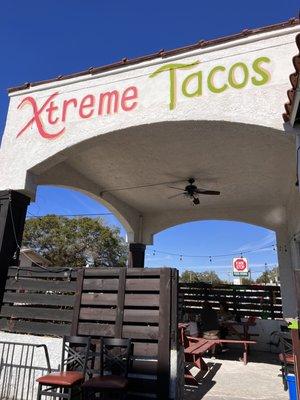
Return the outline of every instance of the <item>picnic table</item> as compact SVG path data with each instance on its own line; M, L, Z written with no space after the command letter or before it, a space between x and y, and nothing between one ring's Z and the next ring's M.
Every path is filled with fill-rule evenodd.
M195 337L187 336L185 332L188 325L187 323L182 323L178 325L179 333L179 339L184 348L185 362L187 363L191 363L201 371L205 372L209 369L207 365L203 358L204 354L208 351L215 348L216 345L221 345L225 343L232 344L242 344L244 347L242 360L245 366L248 361L249 344L255 344L256 342L252 340L242 338L237 340L235 339L207 339ZM185 374L185 379L187 383L197 382L194 377L187 368L187 374Z
M250 335L249 332L249 328L254 326L257 324L253 321L242 321L240 322L228 320L229 321L224 321L220 322L220 324L228 328L229 333L230 333L237 336L242 340L250 340L250 336L257 336L252 334ZM237 327L242 327L242 333L239 332L236 328Z

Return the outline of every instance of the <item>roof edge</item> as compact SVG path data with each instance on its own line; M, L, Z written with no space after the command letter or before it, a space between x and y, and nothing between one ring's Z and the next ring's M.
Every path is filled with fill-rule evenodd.
M295 41L298 48L298 54L293 57L293 63L295 70L289 77L292 88L287 91L288 102L284 104L285 109L285 113L282 114L283 119L285 123L287 123L291 121L292 112L294 107L296 91L300 84L300 32L296 37Z
M250 29L246 29L238 33L210 40L201 40L193 44L166 51L163 49L155 53L131 59L124 58L120 61L99 67L92 67L86 70L79 72L66 75L60 75L57 77L45 80L33 82L29 82L13 87L7 89L9 94L15 92L31 88L37 86L49 83L56 82L63 80L70 79L87 75L93 75L111 70L115 70L124 66L128 66L151 60L160 57L165 58L188 52L194 50L211 47L257 34L264 33L276 30L292 27L300 24L300 18L292 18L287 21L258 28Z

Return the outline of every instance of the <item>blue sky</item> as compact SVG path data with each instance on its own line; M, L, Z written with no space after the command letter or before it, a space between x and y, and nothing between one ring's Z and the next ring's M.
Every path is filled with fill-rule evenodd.
M299 0L280 2L253 0L249 2L235 0L203 2L196 0L185 2L174 0L154 0L147 2L132 0L119 0L109 1L91 0L87 1L79 0L15 0L1 2L0 17L0 48L1 52L0 75L0 137L4 129L8 105L7 88L26 82L41 80L113 62L126 57L131 58L164 49L171 49L198 41L235 33L244 29L258 27L283 21L297 15L299 11ZM214 257L214 255L245 251L272 245L276 241L273 233L261 228L234 222L206 221L187 224L172 228L155 236L155 245L147 249L146 266L176 266L181 270L189 268L199 271L209 268L214 269L222 276L226 278L230 268L232 257ZM55 188L44 187L39 189L36 202L29 207L29 213L43 215L47 213L72 214L83 213L107 213L106 209L94 201L76 192ZM276 252L271 248L249 253L248 257L254 276L264 269L265 262L270 267L277 263ZM118 221L111 215L105 215L104 219L110 224L119 225ZM188 255L212 255L212 263L208 258L188 257ZM159 253L159 251L185 255L181 261L179 256L175 256Z

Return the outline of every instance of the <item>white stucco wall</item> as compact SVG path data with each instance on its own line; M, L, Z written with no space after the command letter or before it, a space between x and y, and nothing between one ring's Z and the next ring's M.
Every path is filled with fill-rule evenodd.
M296 132L281 120L287 91L290 87L289 76L294 70L291 58L298 53L294 38L300 30L300 25L252 36L166 58L156 59L102 73L47 83L11 94L6 126L0 150L0 189L22 190L33 198L38 184L49 184L73 187L91 195L111 209L124 225L131 241L152 243L153 234L176 224L199 219L231 219L257 224L275 230L281 243L291 247L281 258L284 291L292 290L293 271L299 264L300 254L294 254L290 239L300 228L300 214L299 193L291 181L295 166ZM135 185L173 179L178 176L185 178L199 171L201 176L222 192L220 203L201 199L201 208L189 209L185 204L165 201L172 194L161 188L146 192L103 192L103 180L107 187ZM101 94L118 91L119 99L117 112L108 113L106 102L101 116L98 112ZM176 102L170 103L171 76L169 71L158 70L171 64L181 64L185 68L176 70ZM81 108L81 112L85 117L94 109L92 116L85 118L79 115L80 104L85 96L93 96L96 106ZM290 296L285 305L286 315L295 316L295 296ZM212 71L216 73L212 81L215 89L225 89L215 94L207 84ZM241 174L240 167L247 158L248 163ZM53 100L51 117L47 109L51 104ZM228 79L234 65L235 73ZM63 108L67 113L63 122ZM182 85L187 89L184 96ZM243 153L238 160L238 152ZM72 104L76 98L77 105Z
M128 127L164 121L205 120L219 120L266 126L280 130L284 129L281 117L287 89L290 85L288 79L289 75L293 70L291 59L296 54L295 35L300 30L298 26L269 33L263 33L206 49L193 51L179 56L142 63L133 67L127 67L94 76L78 78L46 84L11 94L7 121L0 152L0 161L2 166L7 166L5 174L0 174L0 189L25 189L34 194L34 177L27 175L27 171L43 161L56 155L56 159L51 162L55 163L64 159L63 150L89 138ZM45 129L50 133L56 133L65 127L64 133L56 139L45 139L38 133L36 123L32 124L27 131L17 138L17 134L31 118L33 114L33 107L28 102L18 109L25 97L32 95L39 109L52 93L59 92L53 100L59 109L57 115L61 119L60 111L64 100L75 98L80 99L88 94L94 94L98 100L100 93L117 90L121 93L127 88L135 85L138 91L137 106L131 111L120 111L116 114L100 116L96 115L86 119L79 119L77 111L70 106L66 123L59 121L54 126L46 122L45 112L41 115ZM190 64L196 62L200 63L190 69L177 71L178 91L177 104L174 110L169 109L170 80L168 70L150 79L150 75L161 66L172 63ZM180 94L180 85L189 74L202 71L203 82L202 95L198 97L188 98ZM231 66L238 62L244 63L249 70L249 81L243 89L235 89L228 85L228 72ZM251 78L261 79L260 75L253 71L253 60L266 56L270 61L261 65L270 75L270 80L262 86L256 86L251 82ZM226 71L218 71L215 76L215 86L220 87L226 83L228 87L223 93L212 93L207 87L207 76L214 67L221 65ZM188 87L190 93L195 90L193 79ZM17 154L22 155L22 164L18 159ZM242 79L237 72L236 79Z

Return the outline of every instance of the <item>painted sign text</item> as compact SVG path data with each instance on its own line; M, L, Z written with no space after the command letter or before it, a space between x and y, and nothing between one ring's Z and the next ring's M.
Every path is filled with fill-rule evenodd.
M88 119L92 117L98 117L111 114L117 114L120 109L126 112L132 111L138 105L138 90L136 86L131 86L122 91L114 90L101 93L97 96L91 94L87 94L80 98L71 98L63 100L63 102L57 102L59 92L52 93L41 105L38 105L35 99L31 96L24 97L18 107L18 109L28 105L32 108L32 116L17 134L18 137L28 130L34 123L41 137L48 139L54 139L62 135L65 131L67 122L70 114L75 112L80 119Z
M182 70L188 70L193 69L201 63L197 61L189 64L175 63L163 65L151 74L149 78L153 78L164 72L168 72L169 82L169 106L170 110L175 109L178 97L178 90L181 86L181 92L183 96L189 98L202 96L205 86L212 93L219 94L231 88L236 89L243 89L249 84L256 86L264 85L270 81L270 74L266 67L271 61L268 57L259 57L253 61L252 65L242 62L237 62L233 64L228 68L221 65L217 65L206 72L199 70L188 75L179 83L177 71Z

